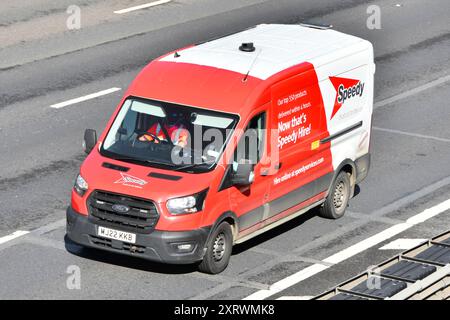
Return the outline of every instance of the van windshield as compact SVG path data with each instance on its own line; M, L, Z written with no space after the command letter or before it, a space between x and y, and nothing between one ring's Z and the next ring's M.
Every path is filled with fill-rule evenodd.
M102 155L119 160L159 168L196 173L209 171L214 168L239 119L236 115L152 100L130 97L125 101L117 115L100 149Z

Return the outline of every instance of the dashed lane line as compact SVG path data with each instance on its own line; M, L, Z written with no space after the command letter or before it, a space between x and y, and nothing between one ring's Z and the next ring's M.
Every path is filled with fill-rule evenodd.
M409 136L417 138L427 139L436 141L441 142L450 143L450 139L421 134L409 132L407 132L399 130L384 128L373 126L373 130L390 133L402 135Z
M106 95L113 93L117 91L121 90L121 88L114 87L109 89L104 90L94 93L90 94L77 98L51 105L50 108L58 109L66 107L75 104L89 100Z
M66 225L66 218L63 218L56 221L40 227L36 229L32 230L32 233L38 235L42 235L53 231L61 227L65 227ZM65 215L65 211L63 211L62 210L61 215Z
M0 244L3 244L10 241L20 237L29 233L29 231L25 231L19 230L11 234L0 238Z
M164 4L171 2L173 0L158 0L160 1L155 1L148 3L123 9L115 11L113 12L116 14L122 14L131 12L148 8Z
M386 106L398 101L412 96L434 87L442 85L449 81L450 81L450 75L447 75L426 83L420 86L414 88L393 96L379 101L374 104L374 109Z

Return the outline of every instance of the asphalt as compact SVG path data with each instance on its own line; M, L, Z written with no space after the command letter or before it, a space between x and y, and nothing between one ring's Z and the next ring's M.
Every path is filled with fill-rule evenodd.
M140 1L61 1L39 0L32 4L0 3L0 135L0 172L0 238L18 230L29 230L30 234L0 245L0 298L89 299L105 298L182 299L239 299L270 285L340 250L358 242L449 198L450 192L450 138L449 119L450 81L422 91L414 89L450 74L450 24L450 4L447 0L421 1L257 1L174 1L169 4L122 15L114 15L112 11L132 6ZM410 91L409 97L379 107L373 113L372 164L369 176L360 186L360 192L350 203L348 215L337 221L321 219L313 211L235 248L230 265L225 272L217 276L203 275L191 266L167 266L79 248L64 242L64 210L70 202L70 190L84 156L80 147L84 128L102 130L124 91L139 70L152 59L170 50L242 29L260 23L296 23L302 21L330 22L336 29L373 41L376 58L375 102ZM380 244L289 288L273 297L316 295L392 255L394 251L379 250ZM450 229L449 211L404 232L396 237L426 238ZM121 91L55 111L50 105L112 87L121 87ZM82 29L75 31L65 30L66 9L69 4L78 4L82 10ZM367 7L373 3L381 7L382 29L370 30L366 27ZM66 285L67 267L77 265L81 271L81 290L69 290Z

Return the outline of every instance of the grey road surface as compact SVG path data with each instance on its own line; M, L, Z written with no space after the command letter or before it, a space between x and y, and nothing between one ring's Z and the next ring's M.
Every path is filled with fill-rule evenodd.
M216 0L175 0L163 5L118 15L114 11L141 4L146 1L104 0L37 0L0 2L0 188L0 239L18 230L32 231L25 236L0 244L0 298L39 299L61 298L65 299L132 298L153 299L241 299L259 290L269 289L272 284L337 252L450 198L450 22L450 2L446 0L344 1L321 0L309 1L277 0L222 1ZM134 77L148 62L167 51L236 31L261 23L297 23L301 21L332 23L335 29L368 39L374 44L377 65L375 102L394 97L389 103L378 103L373 115L372 164L369 176L360 186L360 193L351 201L348 214L337 222L320 218L313 211L235 248L229 268L218 276L199 274L194 266L177 266L163 265L80 248L64 242L64 217L74 179L84 158L81 147L84 128L102 130L124 91ZM329 268L270 297L316 295L394 254L398 251L379 250L383 243ZM446 211L396 236L400 238L428 238L450 228L450 212ZM50 105L113 87L120 87L121 91L60 109L52 109ZM381 10L381 29L371 30L366 27L368 5L378 5ZM67 30L68 6L76 4L81 10L81 30ZM81 288L70 290L66 285L69 266L78 266L81 272Z

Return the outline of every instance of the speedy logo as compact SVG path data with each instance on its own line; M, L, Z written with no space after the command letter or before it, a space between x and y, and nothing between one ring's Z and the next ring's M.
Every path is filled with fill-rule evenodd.
M124 173L120 173L122 178L114 182L116 184L120 184L133 187L140 188L141 188L148 183L146 181L141 179Z
M335 102L331 117L331 120L342 106L346 100L362 96L364 91L364 83L359 80L350 79L337 77L329 77L337 93Z

